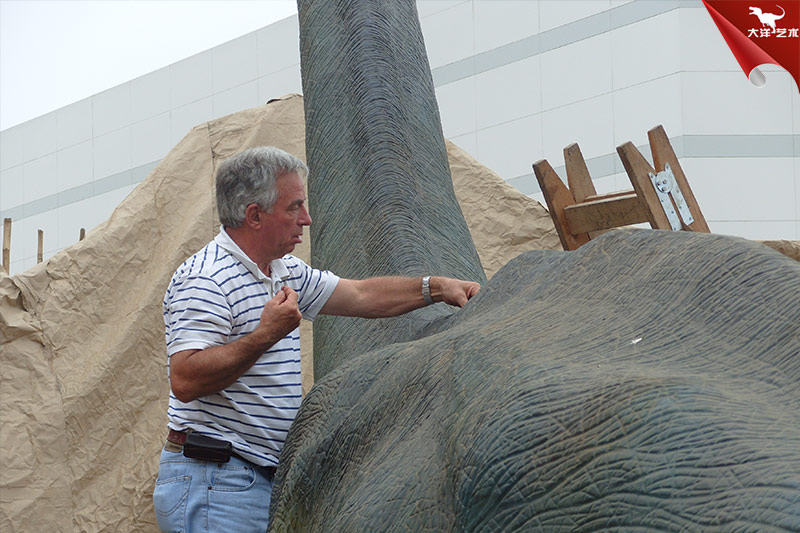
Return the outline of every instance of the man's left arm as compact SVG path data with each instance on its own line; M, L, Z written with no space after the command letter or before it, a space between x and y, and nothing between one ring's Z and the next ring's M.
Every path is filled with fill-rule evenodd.
M322 314L370 318L393 317L427 305L423 293L423 278L391 277L376 277L363 280L340 279L335 289L321 310ZM429 281L430 295L433 302L444 302L450 305L461 307L481 289L478 283L439 276L431 276Z

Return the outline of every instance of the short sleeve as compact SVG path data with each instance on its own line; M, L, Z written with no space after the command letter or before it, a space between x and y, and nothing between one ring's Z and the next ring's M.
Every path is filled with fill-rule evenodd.
M283 259L290 274L286 284L298 293L298 307L305 319L313 321L336 287L340 278L328 270L319 270L311 267L301 260L293 256L287 256Z
M232 327L232 316L229 304L220 287L210 278L198 275L191 275L174 279L167 290L164 301L164 316L167 351L170 356L180 351L192 349L204 349L214 346L225 344L228 340Z

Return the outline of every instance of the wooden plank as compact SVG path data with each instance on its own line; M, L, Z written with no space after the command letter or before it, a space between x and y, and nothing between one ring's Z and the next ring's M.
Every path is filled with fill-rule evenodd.
M676 181L683 195L694 221L691 225L687 225L681 221L684 229L692 231L710 233L710 230L696 199L663 127L659 125L648 131L648 136L654 161L655 168L659 171L664 170L665 164L669 163Z
M546 160L540 160L532 165L546 202L564 250L574 250L589 241L589 236L585 233L574 235L570 232L564 216L564 208L575 203L572 194Z
M4 221L3 242L2 251L3 268L7 274L10 273L10 252L11 234L12 218L5 218Z
M657 229L671 230L671 226L651 182L648 174L655 171L640 152L630 141L617 147L617 151L634 188L647 214L649 222L652 228Z
M632 192L627 195L601 199L568 206L564 210L564 214L571 231L578 233L612 228L645 222L648 222L648 217L636 194Z
M614 192L601 195L594 195L584 198L583 202L607 199L622 196L626 196L632 194L636 194L635 190L631 189L626 190Z
M578 144L574 143L563 149L567 176L567 183L570 190L575 201L579 203L584 201L587 197L597 194Z
M43 230L39 229L38 232L37 258L37 264L42 262L43 260Z
M585 201L587 197L595 196L597 193L590 175L584 158L577 143L572 143L563 150L565 162L568 187L575 201L579 203ZM593 231L588 233L590 239L594 239L606 231Z

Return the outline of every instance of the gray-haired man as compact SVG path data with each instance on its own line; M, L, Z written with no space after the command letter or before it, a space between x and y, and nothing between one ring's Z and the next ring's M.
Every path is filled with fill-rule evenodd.
M273 476L287 432L301 402L299 319L313 320L318 313L369 318L395 316L440 300L461 307L481 288L477 283L436 276L420 278L388 277L355 280L339 278L331 272L316 270L290 254L302 240L303 228L312 222L307 210L303 178L308 171L303 161L274 147L256 147L240 153L223 162L217 174L217 206L222 226L218 237L179 266L165 294L164 313L171 393L169 400L169 437L162 454L154 496L156 514L161 530L262 531L267 527Z

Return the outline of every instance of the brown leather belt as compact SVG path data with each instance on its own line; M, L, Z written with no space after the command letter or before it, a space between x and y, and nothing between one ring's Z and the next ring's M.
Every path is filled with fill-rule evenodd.
M186 438L187 433L170 428L165 444L165 448L167 451L179 453L183 451L183 445L185 444Z

